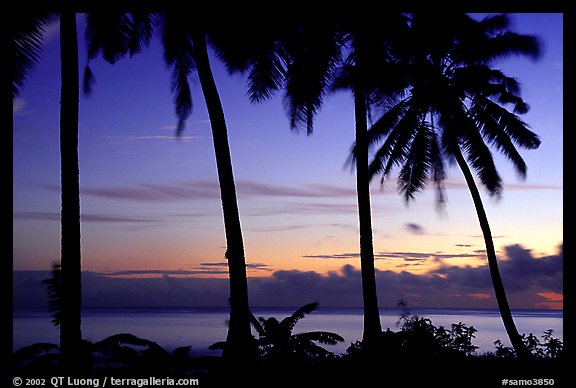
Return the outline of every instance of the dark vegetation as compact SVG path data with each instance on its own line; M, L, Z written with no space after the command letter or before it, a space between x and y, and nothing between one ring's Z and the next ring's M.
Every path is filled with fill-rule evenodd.
M519 359L513 349L504 345L500 340L494 341L494 352L478 353L474 341L476 329L461 322L452 324L450 328L435 326L429 318L412 314L403 301L404 309L397 322L397 330L386 329L367 346L359 340L351 343L344 354L334 354L321 345L332 345L345 340L337 334L323 331L295 332L296 323L319 307L317 303L307 304L282 320L252 316L252 325L258 335L253 338L258 350L257 360L248 368L230 373L230 368L220 356L193 356L190 346L179 347L170 352L155 342L126 333L116 334L97 342L83 341L83 359L76 375L85 377L146 378L152 377L197 378L201 386L228 386L242 379L252 386L273 386L278 383L287 384L326 386L333 384L337 386L385 386L384 382L410 381L413 385L436 383L442 386L501 386L502 379L554 379L554 386L562 386L563 342L555 337L552 330L546 330L540 338L532 333L522 336L525 345L532 355L528 360ZM18 350L14 353L14 371L17 376L51 377L57 375L66 375L61 364L59 348L57 344L37 343ZM212 344L211 350L225 349L226 341ZM50 291L55 283L47 281ZM53 309L54 317L58 316L58 309ZM55 268L53 279L59 275Z

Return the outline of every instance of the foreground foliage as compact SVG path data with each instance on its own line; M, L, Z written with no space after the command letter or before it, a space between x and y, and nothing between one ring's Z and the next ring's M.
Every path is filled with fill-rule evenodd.
M406 309L399 318L397 331L388 330L382 331L377 341L366 346L360 341L351 343L345 354L335 355L318 344L334 344L344 340L337 333L320 331L293 333L296 323L317 308L316 302L302 307L283 319L254 317L252 323L259 337L253 339L258 344L259 354L257 362L250 368L236 371L223 363L220 356L198 356L193 354L190 346L181 347L170 352L154 342L126 333L116 334L95 343L83 341L83 369L78 371L78 375L98 377L106 376L139 378L158 377L189 377L198 378L202 386L220 386L237 382L239 378L249 379L251 386L271 386L276 382L322 384L352 384L373 383L375 378L414 384L436 382L445 386L492 386L501 384L501 379L541 378L554 379L556 386L561 386L564 349L563 342L554 336L552 330L546 330L540 339L533 334L523 335L523 341L533 356L528 360L518 360L513 349L496 340L494 352L477 354L478 347L473 344L476 329L461 322L453 324L448 328L435 326L429 318L413 315ZM56 344L38 343L17 350L13 355L14 376L38 376L51 377L62 373L59 348ZM474 374L473 382L463 380L462 369ZM222 347L223 342L213 345L214 350Z

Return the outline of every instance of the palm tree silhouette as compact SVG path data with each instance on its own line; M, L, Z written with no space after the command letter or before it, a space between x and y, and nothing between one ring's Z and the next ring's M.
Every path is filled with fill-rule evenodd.
M297 355L301 354L312 358L327 356L329 352L315 343L318 342L322 344L334 345L345 340L341 336L335 333L323 331L314 331L294 334L293 330L297 322L313 311L318 307L318 303L314 302L301 307L292 314L284 318L280 321L273 317L267 318L259 317L256 321L255 317L252 317L252 323L259 335L258 343L264 350L267 357L284 357L290 355Z
M222 356L234 366L245 365L255 359L256 351L251 333L245 253L229 144L225 116L217 87L215 83L209 59L207 35L210 30L208 20L191 22L186 12L170 12L158 15L157 24L161 32L164 49L164 59L168 66L172 68L172 89L178 122L177 135L181 134L185 127L185 122L192 110L192 101L188 77L195 71L199 79L211 125L224 220L227 249L225 255L228 262L230 289L230 320L225 349Z
M368 107L377 96L381 97L381 88L385 86L387 91L391 86L374 81L383 79L381 66L388 60L385 44L385 32L400 27L401 18L397 15L390 15L388 30L380 26L371 30L348 23L342 23L346 18L324 23L319 27L317 20L279 23L275 19L274 24L268 25L265 20L253 26L238 28L242 33L231 36L215 36L215 42L219 53L231 72L247 72L249 95L252 102L261 102L269 98L280 89L284 90L283 101L289 116L290 128L297 131L303 129L310 135L313 131L313 121L327 93L339 89L351 89L354 95L356 126L356 163L357 193L360 233L360 254L364 311L364 330L363 338L367 344L379 336L381 329L375 275L368 167L368 149L366 140ZM345 71L339 71L343 48L348 54L343 67Z
M78 52L76 14L66 8L57 13L50 13L24 17L18 21L13 31L13 43L16 49L13 73L13 97L17 96L26 79L27 74L34 69L39 57L41 50L43 28L49 23L59 17L60 23L61 93L60 128L61 186L61 267L62 307L60 325L60 349L63 366L71 371L77 370L81 357L82 336L81 331L81 277L80 210L78 149L79 76L78 71Z
M514 144L527 149L536 149L540 143L539 139L517 115L527 112L529 106L519 97L520 89L518 82L490 66L494 60L516 54L536 59L540 52L540 45L534 37L508 32L509 18L505 15L490 16L479 22L464 14L446 15L426 15L418 13L412 14L410 31L402 45L396 48L402 60L401 65L409 75L405 95L395 101L370 129L370 143L381 142L370 165L371 177L381 173L383 181L395 166L401 166L398 177L400 190L408 202L431 180L435 183L439 201L443 200L442 182L445 178L444 159L454 160L462 172L472 197L484 238L488 263L498 305L506 331L518 356L527 357L528 353L516 328L499 271L498 264L489 224L479 191L469 164L491 196L501 196L502 184L489 147L493 146L510 160L521 177L526 177L526 166ZM513 113L504 108L509 104L513 105Z
M62 299L63 305L60 329L60 345L63 364L75 369L81 359L82 336L81 327L81 254L80 199L78 145L79 99L78 41L77 32L76 13L69 10L60 13L61 84L60 141L61 171L61 267Z
M259 336L257 343L263 352L263 358L274 361L284 361L292 357L319 358L328 356L330 352L315 343L334 345L345 340L341 336L335 333L323 331L314 331L294 334L293 330L296 324L308 314L314 311L318 307L318 303L314 302L305 305L296 310L295 312L279 321L274 317L267 318L261 317L257 318L251 314L251 322ZM218 342L210 346L210 349L216 349L225 348L226 344L223 342Z
M149 43L154 27L160 33L163 45L165 62L172 68L172 89L178 119L177 136L181 135L185 128L185 123L192 111L193 104L188 78L195 70L199 78L211 124L221 195L227 245L227 250L225 255L228 260L230 285L230 321L226 347L223 353L224 358L234 362L247 362L255 357L255 348L251 337L247 279L243 240L225 118L221 102L209 61L207 39L207 27L199 22L191 25L186 12L173 12L154 14L145 13L93 12L87 16L88 24L87 36L89 61L101 54L105 60L112 64L126 55L132 56ZM84 82L85 91L89 93L94 82L94 76L91 69L87 65Z
M313 132L314 117L321 105L324 97L329 88L332 76L340 59L341 38L334 25L330 28L320 28L314 23L298 22L263 18L254 23L237 20L238 25L232 23L227 30L213 31L210 37L217 54L227 66L230 73L248 73L248 89L251 102L262 102L270 98L281 88L284 92L284 105L288 113L291 131L299 131L304 128L309 136ZM234 35L228 32L235 31Z
M402 79L391 72L398 68L389 66L393 59L389 52L390 41L405 28L404 16L389 12L377 26L367 26L363 24L345 23L342 27L346 33L346 47L347 55L332 88L352 91L354 101L355 129L355 141L353 157L356 174L356 182L360 236L360 256L364 312L363 345L368 346L375 343L381 332L381 328L375 272L370 187L369 164L368 120L371 115L371 106L403 86Z
M81 252L78 141L79 91L80 87L78 61L77 15L72 8L65 8L58 13L50 13L22 16L13 27L13 44L15 48L15 58L13 72L13 97L17 97L25 82L27 74L34 69L40 56L44 26L60 18L61 78L60 147L61 165L61 261L59 267L59 299L58 324L60 328L60 351L64 367L71 371L76 371L82 360L81 303ZM89 54L91 60L101 48L106 58L106 53L113 52L117 55L124 55L119 47L129 47L131 55L139 51L143 40L137 41L134 32L136 28L128 28L126 19L120 23L109 17L103 19L88 15L88 30L92 37L104 37L96 45L92 43ZM126 36L132 39L127 43L119 38ZM144 23L134 23L140 27ZM113 28L122 26L124 30ZM126 31L133 32L127 36ZM95 16L111 14L103 13Z

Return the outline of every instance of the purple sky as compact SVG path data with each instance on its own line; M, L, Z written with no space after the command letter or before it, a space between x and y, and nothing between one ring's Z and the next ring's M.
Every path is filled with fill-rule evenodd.
M98 59L91 64L97 80L92 97L81 96L80 115L80 164L83 223L82 227L83 269L114 283L128 285L132 276L154 277L203 286L206 277L225 278L223 225L209 122L197 80L192 80L195 108L181 140L174 139L175 117L170 90L170 72L163 63L161 46L156 38L144 53L111 66ZM320 296L342 284L351 284L358 271L358 240L354 174L344 166L354 137L353 106L350 95L342 92L328 97L318 116L313 136L292 133L279 97L260 105L250 105L243 77L227 75L223 66L214 58L212 62L226 115L249 268L255 295L266 287L279 287L285 279L303 282ZM541 37L545 53L538 62L513 58L494 65L520 81L524 97L532 109L522 117L543 140L539 150L520 151L528 166L528 179L520 181L507 161L498 154L497 165L505 183L503 198L497 201L483 194L498 253L503 262L505 283L511 287L517 305L558 307L562 299L563 185L563 14L512 14L512 30ZM396 191L395 179L382 187L375 181L372 191L376 261L383 303L394 305L401 295L413 292L415 302L428 305L451 299L453 304L488 305L494 302L490 288L479 279L487 274L481 233L471 199L458 169L448 169L447 205L438 213L432 191L426 191L407 207ZM58 25L48 28L43 57L14 105L14 268L18 271L48 270L59 257L59 72ZM81 67L84 63L83 16L79 16ZM514 286L519 275L526 276L529 287ZM174 297L176 288L166 294ZM547 271L533 271L541 266Z

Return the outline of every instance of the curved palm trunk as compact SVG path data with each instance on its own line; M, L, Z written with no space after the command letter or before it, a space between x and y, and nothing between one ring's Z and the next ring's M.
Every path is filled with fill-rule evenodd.
M80 203L78 149L79 86L77 29L76 24L76 13L65 11L60 14L61 79L60 143L61 163L61 257L62 291L62 320L60 328L60 344L63 366L69 370L77 373L81 358L81 266Z
M503 323L512 345L516 353L519 358L528 358L530 354L524 344L514 322L507 298L503 282L499 272L497 259L489 224L479 191L476 185L472 174L464 158L459 149L454 152L457 162L464 176L473 200L483 234L490 273L496 298Z
M193 37L197 70L210 119L222 202L227 247L226 256L228 261L230 289L230 319L226 345L222 357L237 365L250 362L255 355L255 345L251 334L246 267L243 240L238 207L226 123L219 94L213 76L208 57L205 34L198 33Z
M359 217L360 243L360 255L363 301L364 311L363 344L370 345L381 334L381 327L376 285L373 246L373 236L371 216L371 205L369 185L368 156L366 101L363 92L357 88L354 94L355 111L356 149L356 163L357 197Z

